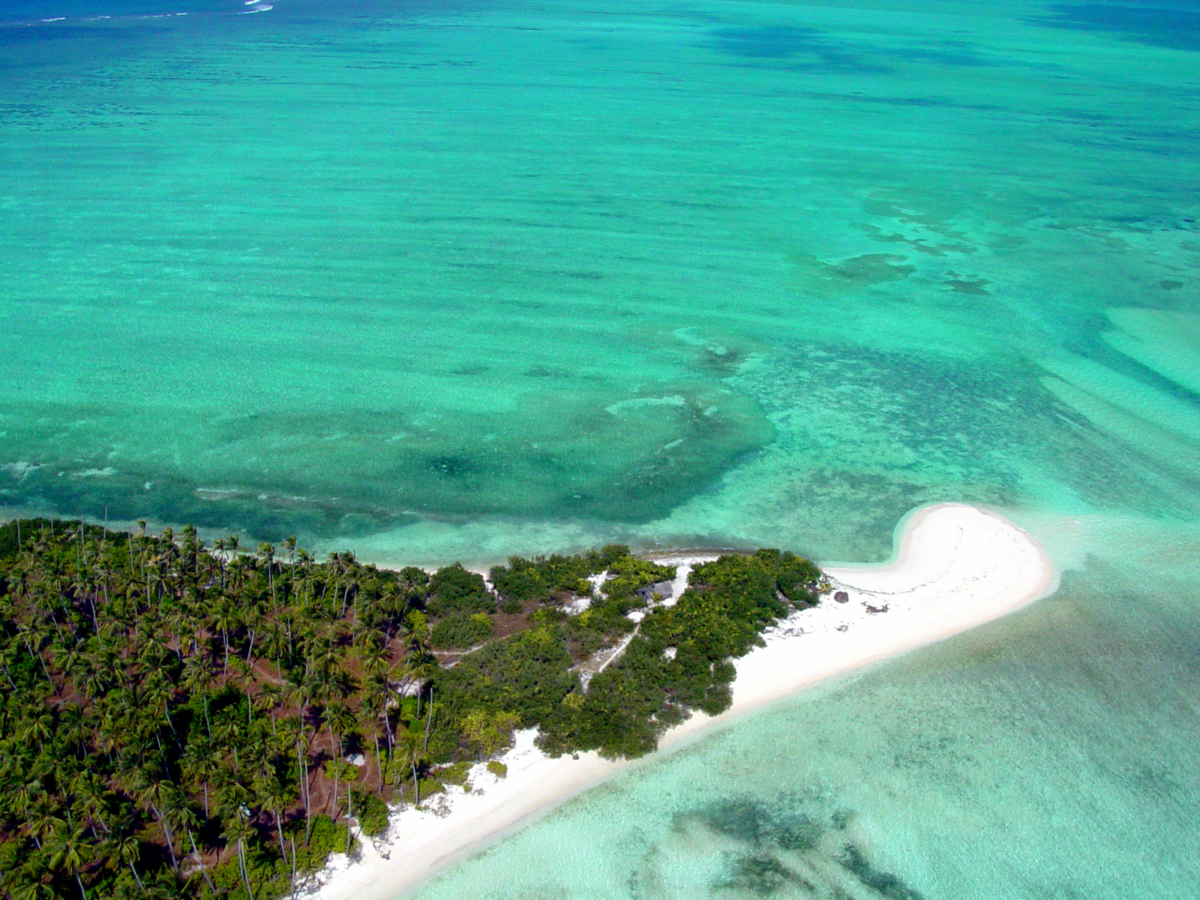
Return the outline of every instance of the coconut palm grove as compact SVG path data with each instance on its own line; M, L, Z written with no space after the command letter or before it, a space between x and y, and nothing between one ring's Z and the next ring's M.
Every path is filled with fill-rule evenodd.
M747 652L775 619L815 601L822 575L810 561L774 550L724 557L694 569L690 587L674 605L657 604L653 585L674 576L674 569L633 557L623 545L573 556L510 560L484 577L462 568L382 570L339 552L319 563L293 539L244 549L237 535L205 544L193 527L150 535L143 524L126 532L78 522L26 519L0 526L0 657L5 685L0 694L0 879L8 900L41 898L280 897L293 892L334 853L387 829L389 806L427 803L448 784L464 784L470 767L508 747L514 728L539 727L541 747L553 755L595 748L610 757L634 757L655 749L659 735L697 709L713 715L729 706L734 658ZM619 641L625 652L597 672Z

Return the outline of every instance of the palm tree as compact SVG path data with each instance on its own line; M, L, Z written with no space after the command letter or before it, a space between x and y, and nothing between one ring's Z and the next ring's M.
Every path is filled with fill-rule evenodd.
M363 671L367 676L380 675L386 671L391 657L387 644L386 635L374 630L362 630L356 637L358 648L358 654Z
M171 861L172 869L178 870L178 862L174 848L174 840L165 811L175 805L177 790L169 780L159 778L152 772L145 769L138 769L133 776L133 785L136 791L138 802L147 804L160 824Z
M22 829L33 838L39 850L43 848L43 842L48 840L59 828L65 827L65 823L59 814L59 807L54 797L42 790L32 800L29 805L30 811L29 816L22 825Z
M192 849L194 858L201 873L211 892L215 896L217 891L203 863L201 854L196 844L194 833L189 830L188 836Z
M260 644L262 655L272 661L278 670L282 671L282 660L289 651L289 636L286 623L281 621L282 617L267 620L263 625Z
M224 538L216 538L213 543L213 548L218 559L220 567L221 579L221 589L224 590L225 584L225 555L228 544Z
M273 814L277 830L280 850L285 866L289 864L282 827L282 819L283 811L293 799L291 793L277 776L273 775L256 782L255 791L258 803Z
M388 705L391 699L391 692L386 677L378 674L368 675L363 685L360 708L362 715L359 723L364 727L369 724L373 741L377 771L377 794L382 797L384 760L381 755L379 741L379 719L386 716Z
M206 727L210 739L212 735L208 704L211 682L215 675L215 669L205 653L199 653L188 657L184 665L182 685L186 692L194 695L198 692L201 696Z
M230 597L223 595L217 600L209 618L210 627L220 632L224 649L223 678L223 685L228 679L228 668L230 653L230 633L240 625L242 621L240 611L235 603Z
M299 775L300 797L305 813L305 845L307 845L311 831L311 808L309 787L308 745L309 729L302 712L300 717L285 719L280 728L279 742L280 746L287 746L289 750L294 747Z
M355 724L354 713L344 704L336 704L325 708L325 722L329 733L332 758L331 762L334 776L334 787L330 805L330 816L336 820L339 785L343 759L343 739L348 731L352 730Z
M273 545L264 541L259 545L257 553L258 558L263 564L266 569L268 577L268 582L272 603L273 614L278 616L278 607L275 589L274 576L275 549Z
M30 656L39 662L47 680L55 695L59 696L59 686L51 676L41 652L47 638L47 630L41 621L27 621L18 625L17 630Z
M233 659L234 668L241 681L242 690L246 700L247 722L249 726L253 721L254 706L252 690L254 671L252 665L238 656Z
M80 872L86 864L86 856L89 852L89 848L85 841L83 829L71 829L64 823L55 829L51 839L45 848L49 855L48 866L53 871L68 871L73 875L82 896L82 900L88 900Z
M239 809L226 819L222 836L227 842L236 844L238 857L239 871L249 900L254 900L254 894L248 878L248 872L246 864L245 845L246 840L254 834L248 816L243 809Z
M18 734L22 740L35 741L39 748L39 752L45 753L45 741L50 739L54 732L54 720L49 712L43 711L38 714L30 716L18 729Z
M194 574L198 564L200 551L204 545L199 541L197 532L194 526L188 524L183 527L181 534L180 551L183 568L186 574Z
M294 593L295 587L295 568L297 548L297 539L295 535L290 535L282 541L283 548L289 552L289 565L291 586L290 587L291 592Z
M215 733L215 739L218 745L228 749L232 755L233 765L233 774L239 774L241 769L239 754L239 748L241 743L244 726L240 721L230 717L219 720Z
M260 686L253 702L259 711L268 713L271 725L272 735L276 733L276 716L285 690L279 685L271 683L265 683Z
M56 643L51 650L51 659L56 669L68 677L72 677L80 670L85 658L82 652L83 642L74 637L70 637L60 643Z
M49 885L39 880L26 880L23 885L17 888L13 894L14 900L61 900L60 895Z
M105 867L115 869L123 865L128 867L139 887L144 889L144 885L136 867L141 855L141 843L132 829L132 823L127 821L126 826L110 836L100 845L101 852L105 859Z
M210 809L209 784L217 775L222 767L215 751L214 742L204 736L195 736L189 741L180 760L183 772L190 780L201 785L205 818L211 815Z
M168 805L165 812L167 818L177 832L182 831L186 836L195 854L196 848L194 834L199 828L201 823L185 796L181 792L175 791L168 800ZM200 862L198 855L196 862ZM204 877L207 881L207 872Z
M22 822L28 822L29 813L43 792L40 780L29 779L22 763L7 754L1 754L3 758L3 781L0 785L9 811Z
M420 798L419 789L418 764L424 760L423 742L419 724L415 721L406 729L400 732L397 736L398 750L407 757L412 774L414 790L414 806L419 807Z
M105 832L109 830L102 816L107 812L109 792L105 783L96 773L90 770L82 770L70 780L70 787L76 798L73 809L83 822L93 823L92 828L93 837L99 837L93 824L98 824Z
M175 694L175 689L168 681L160 666L150 670L143 686L143 699L146 705L146 709L155 715L163 717L168 725L175 739L178 748L182 751L183 747L180 738L170 714L170 706Z

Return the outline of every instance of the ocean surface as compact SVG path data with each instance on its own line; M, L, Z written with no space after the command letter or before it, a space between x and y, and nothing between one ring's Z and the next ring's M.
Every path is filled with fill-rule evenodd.
M639 548L780 545L830 562L886 559L897 520L915 505L948 499L994 505L1040 537L1066 573L1059 594L1005 620L799 696L591 792L426 886L420 897L543 900L713 898L1196 898L1200 889L1200 176L1200 6L1196 2L1038 3L1021 0L847 0L843 2L487 0L9 0L0 9L0 494L8 509L178 525L356 553L377 562L476 562L625 541Z

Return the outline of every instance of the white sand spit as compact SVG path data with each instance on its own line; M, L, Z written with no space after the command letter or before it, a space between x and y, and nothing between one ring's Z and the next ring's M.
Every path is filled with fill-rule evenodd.
M815 682L945 638L1009 613L1055 591L1058 576L1047 554L1031 536L997 514L964 504L940 504L915 511L898 526L899 544L894 560L886 565L825 568L836 590L844 592L845 603L827 594L818 608L798 612L765 635L767 645L738 660L731 710L715 718L697 715L663 737L661 752L718 725ZM499 780L479 765L472 770L470 794L451 787L435 809L407 809L395 816L385 841L365 844L361 860L352 864L339 856L320 876L310 895L320 900L392 900L444 867L478 850L614 772L636 763L612 763L590 753L550 760L534 746L535 731L520 732L514 748L503 757L509 776Z

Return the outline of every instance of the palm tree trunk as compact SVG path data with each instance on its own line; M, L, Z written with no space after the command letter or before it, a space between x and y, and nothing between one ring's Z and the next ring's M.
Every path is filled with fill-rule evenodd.
M16 693L20 693L15 683L12 678L6 663L6 661L3 665L4 672L6 677L12 689Z
M288 865L288 860L284 838L282 830L282 809L274 810L276 819L277 829L280 845L280 851L283 856L285 866Z
M178 748L182 755L183 748L179 735L174 725L168 709L165 705L165 700L164 703L164 716L171 730Z
M165 836L168 850L172 863L172 868L178 871L178 862L173 847L173 838L165 819L162 814L154 803L150 800L150 806L158 819Z
M307 762L304 755L301 750L299 739L296 746L298 761L302 776L301 783L301 787L302 801L304 805L306 826L305 835L305 845L307 847L311 831L311 820L310 803L308 785L308 773Z
M373 736L375 752L375 758L377 769L377 793L382 798L383 777L383 761L380 752L377 724L377 720L373 732Z
M207 884L214 895L217 893L215 887L212 882L204 865L194 839L194 836L189 828L188 833L189 840L193 849L193 853L196 859L202 875ZM139 878L139 886L141 883Z
M254 895L248 877L248 873L245 861L245 850L244 839L239 839L238 844L239 867L249 900L254 900Z
M339 788L340 764L340 745L335 742L333 733L331 728L328 728L331 746L331 754L334 754L333 762L334 764L334 788L329 812L332 819L336 821L336 814L337 800Z
M430 695L427 712L426 724L424 734L424 740L422 750L423 754L427 752L427 748L432 717L433 703L433 689L431 686L430 691Z
M50 684L56 697L59 696L59 688L51 676L46 665L45 661L40 652L36 652L30 650L31 655L36 656L48 681ZM29 646L28 640L26 641L27 649Z

